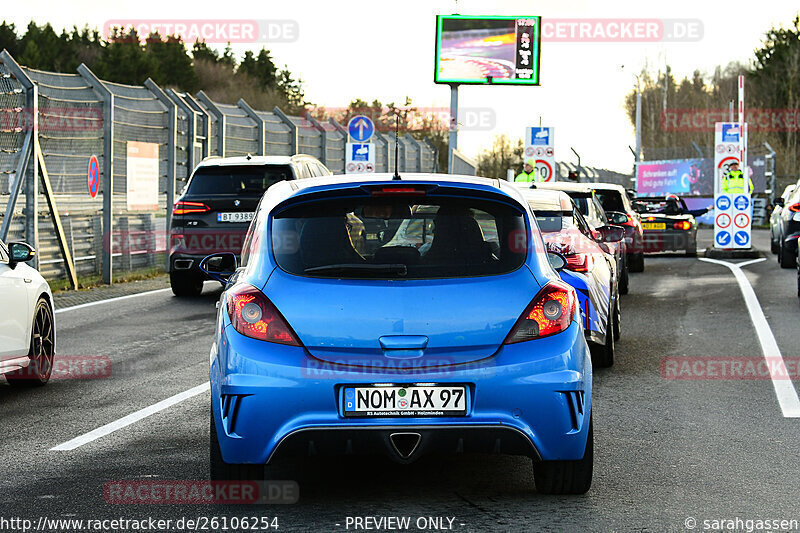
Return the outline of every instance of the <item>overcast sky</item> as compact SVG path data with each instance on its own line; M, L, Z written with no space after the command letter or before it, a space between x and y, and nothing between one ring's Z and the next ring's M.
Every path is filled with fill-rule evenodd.
M574 161L570 146L580 153L583 164L629 172L633 158L627 146L634 144L634 133L623 109L624 96L634 85L633 75L646 63L656 68L668 61L678 75L689 74L695 69L710 73L716 65L736 60L749 61L767 29L774 24L788 25L800 7L796 0L707 2L698 0L644 1L563 1L469 0L341 1L195 1L188 4L149 0L121 4L94 0L5 2L0 16L22 28L32 19L38 23L51 22L57 29L86 24L100 28L110 19L232 19L287 20L295 22L300 34L296 41L267 43L277 64L287 64L292 72L304 78L307 98L313 103L329 107L345 106L354 98L401 103L408 94L419 107L449 107L449 86L433 84L435 15L446 14L540 16L549 19L580 19L585 22L598 18L631 19L679 19L694 21L689 29L700 27L701 37L682 42L543 42L541 57L541 87L462 86L459 93L461 108L491 109L497 122L492 129L464 130L459 134L459 148L469 156L476 156L499 132L522 138L526 126L539 124L555 126L556 159ZM234 45L239 55L247 49L260 50L262 43Z

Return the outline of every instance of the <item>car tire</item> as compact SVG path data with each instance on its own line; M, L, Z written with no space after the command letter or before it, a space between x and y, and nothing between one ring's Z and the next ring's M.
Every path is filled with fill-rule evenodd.
M621 309L619 297L618 296L615 300L614 322L613 329L613 333L615 342L620 340L621 334Z
M797 261L795 255L789 254L783 242L781 242L779 248L778 260L781 268L792 268L797 265Z
M203 279L201 276L188 272L181 273L175 272L170 272L170 284L173 294L178 297L189 297L198 296L201 294L203 287Z
M213 409L211 409L210 416L209 443L209 458L210 480L262 480L265 476L265 472L264 465L254 464L233 464L227 463L223 460L217 434Z
M771 239L770 247L771 253L776 254L778 254L779 248L779 247L778 243L774 240Z
M593 366L604 368L613 366L615 350L614 331L614 309L609 309L608 321L606 329L605 342L603 345L590 345Z
M630 272L634 272L638 273L644 271L644 255L643 251L638 253L632 254L629 257L629 263L628 267Z
M39 298L36 305L32 325L30 345L28 356L30 360L28 367L5 375L6 379L10 385L20 387L35 387L45 385L51 377L53 368L55 347L55 333L52 310L48 302L43 298Z
M685 255L688 257L696 257L697 255L697 243L695 239L689 246L688 245L685 251Z
M627 264L623 266L620 278L619 285L619 294L624 295L628 294L629 290L629 269Z
M583 459L568 461L534 461L533 466L535 487L540 494L584 494L590 489L593 475L593 422L590 418L586 446Z

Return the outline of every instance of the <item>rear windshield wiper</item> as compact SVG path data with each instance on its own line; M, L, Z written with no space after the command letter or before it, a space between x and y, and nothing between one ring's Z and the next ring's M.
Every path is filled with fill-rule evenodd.
M322 274L333 275L337 274L376 275L384 275L391 274L399 276L407 276L407 266L404 264L356 264L334 264L308 268L303 271L307 274Z

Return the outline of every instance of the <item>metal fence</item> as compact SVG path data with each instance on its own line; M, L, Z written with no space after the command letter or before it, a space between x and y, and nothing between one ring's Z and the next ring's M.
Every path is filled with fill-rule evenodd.
M50 279L100 274L105 282L142 268L166 266L167 229L174 200L197 164L208 156L311 154L335 173L344 173L347 131L333 119L322 122L310 116L289 116L280 109L255 110L241 98L236 105L215 102L201 91L194 95L160 87L148 78L140 87L102 81L84 64L70 74L37 71L20 65L5 50L0 55L0 236L4 241L25 240L37 248L36 266ZM158 181L158 208L129 209L129 143L148 143L157 147ZM419 140L407 135L399 137L398 169L402 172L436 172L437 151L427 139ZM375 133L377 173L395 170L394 134ZM93 198L89 193L88 167L91 156L98 157L99 189Z

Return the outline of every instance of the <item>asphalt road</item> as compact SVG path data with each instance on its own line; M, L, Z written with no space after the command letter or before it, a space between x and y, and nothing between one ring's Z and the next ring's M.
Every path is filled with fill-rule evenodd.
M112 363L110 375L100 379L60 379L33 391L0 386L0 416L4 429L0 437L0 530L15 530L2 518L71 518L75 519L276 515L282 531L346 531L347 517L410 516L413 531L418 517L450 517L457 531L687 531L687 518L697 519L695 530L704 531L703 520L799 519L800 467L796 454L800 419L784 418L770 379L664 379L661 369L664 357L761 358L761 349L734 276L726 267L676 255L647 257L645 273L631 275L631 292L622 299L623 331L614 368L595 371L595 476L592 488L586 496L556 497L538 495L533 487L531 462L523 458L496 456L436 457L403 466L380 460L344 459L335 462L309 461L297 473L301 496L298 504L277 506L139 505L106 503L103 486L113 480L207 480L209 394L204 392L71 451L54 451L50 448L207 381L208 356L219 289L209 282L202 298L181 300L163 292L57 313L59 356L106 356ZM800 315L794 270L781 270L768 250L765 232L758 232L755 241L768 260L744 267L785 359L798 357L797 326ZM710 241L710 232L702 232L701 246Z

